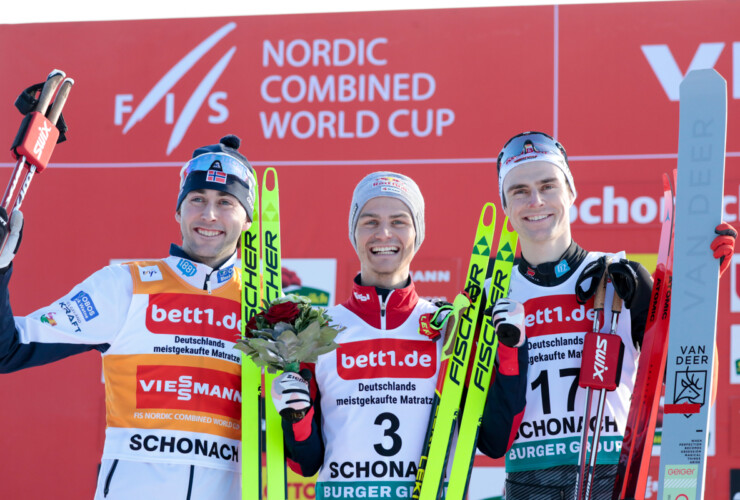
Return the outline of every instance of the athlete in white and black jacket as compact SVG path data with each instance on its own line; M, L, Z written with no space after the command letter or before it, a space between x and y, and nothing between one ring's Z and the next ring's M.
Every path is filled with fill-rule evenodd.
M250 227L253 210L255 181L253 168L238 150L239 138L227 135L219 144L196 149L182 169L175 217L182 233L182 247L173 244L166 259L104 267L73 288L68 294L25 317L12 317L8 286L23 224L21 212L15 211L9 221L0 207L0 242L9 234L8 243L0 254L0 374L46 364L93 349L101 352L106 391L106 435L95 499L124 500L135 498L160 498L183 500L203 498L238 499L242 496L240 456L241 359L233 348L240 333L239 322L241 280L236 250L241 233Z
M611 498L645 323L653 279L641 264L624 260L624 253L588 252L577 245L571 238L569 210L576 197L576 190L564 148L550 136L535 131L516 135L506 143L498 158L499 192L504 209L513 227L519 235L521 258L512 277L508 299L500 299L494 306L493 321L513 321L511 311L518 310L519 328L526 332L529 361L526 409L511 448L506 455L507 476L505 494L506 500L573 498L574 494L586 391L578 387L584 333L592 330L593 298L580 304L576 297L576 286L588 266L598 266L602 256L618 259L632 270L630 284L635 292L633 299L623 305L616 333L621 336L625 347L620 383L617 389L607 394L604 421L592 492L593 498ZM729 265L737 232L724 222L715 230L719 235L712 244L715 257L720 258L722 272ZM606 307L601 331L609 330L611 311ZM610 305L614 290L609 284L605 303Z

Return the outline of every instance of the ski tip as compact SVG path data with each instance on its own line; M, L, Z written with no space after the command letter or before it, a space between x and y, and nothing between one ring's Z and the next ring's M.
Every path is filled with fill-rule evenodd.
M267 167L263 173L262 188L265 191L274 191L278 189L278 175L276 169L273 167ZM271 180L271 187L268 186L268 180Z
M480 227L491 228L495 226L496 216L496 206L490 202L486 202L482 208L479 223Z
M725 78L713 68L708 68L704 69L698 69L689 71L681 82L679 87L679 91L681 94L681 89L706 88L713 89L713 91L720 92L724 91L726 94L726 88L727 84Z
M55 69L51 71L47 77L47 80L52 78L55 77L60 76L63 78L67 75L64 71L57 69Z

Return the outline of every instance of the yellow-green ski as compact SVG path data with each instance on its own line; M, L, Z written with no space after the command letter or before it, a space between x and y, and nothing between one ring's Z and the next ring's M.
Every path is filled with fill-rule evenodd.
M464 288L470 299L470 305L460 317L455 326L454 348L449 351L445 349L442 354L435 395L412 497L416 499L435 500L440 497L444 484L444 475L451 442L459 412L461 399L468 367L477 318L481 310L484 283L495 229L496 209L492 203L487 203L482 210L477 228ZM488 212L491 212L490 223L485 222Z
M262 187L262 203L261 207L262 229L262 268L264 280L264 300L271 301L282 296L280 229L278 178L274 168L268 168L264 173ZM282 419L270 400L272 380L282 372L271 374L265 370L264 375L264 388L265 402L264 406L266 441L267 496L268 500L287 500L286 473L282 424ZM268 178L271 174L273 179L272 188L268 189Z
M242 353L242 400L241 411L242 439L242 500L260 500L262 495L261 452L262 448L261 413L261 387L262 383L261 368L254 364L246 354ZM260 265L260 242L259 191L256 186L252 223L249 229L242 233L241 247L242 275L242 321L241 325L242 339L246 334L246 324L258 312L261 301Z
M454 456L448 487L445 495L446 500L464 500L469 484L482 417L490 384L498 343L491 317L485 313L480 332L470 382L464 405L464 410ZM487 303L481 308L485 311L495 303L500 297L507 297L518 240L517 233L508 229L508 218L505 218L498 245L490 286L487 292Z

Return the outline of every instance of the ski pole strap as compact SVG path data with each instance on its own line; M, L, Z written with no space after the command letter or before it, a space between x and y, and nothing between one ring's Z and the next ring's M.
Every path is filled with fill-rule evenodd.
M14 103L16 108L25 116L36 110L39 100L36 96L44 86L45 82L35 84L23 90ZM56 126L59 131L59 136L57 140L57 144L64 142L66 139L66 132L68 128L62 114L61 113L56 123Z
M607 267L606 260L606 256L603 256L590 263L586 266L581 274L577 279L575 288L576 298L579 304L585 304L596 293L601 279ZM590 280L586 289L584 287L586 280Z
M623 300L627 308L630 308L635 295L638 284L638 277L636 272L630 264L630 261L626 259L612 260L607 267L607 271L617 296Z

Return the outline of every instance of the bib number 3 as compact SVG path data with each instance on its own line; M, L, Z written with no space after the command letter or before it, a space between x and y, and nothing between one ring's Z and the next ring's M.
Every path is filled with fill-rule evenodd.
M397 432L400 426L399 420L397 416L389 412L385 412L378 415L373 423L379 426L385 427L383 435L391 440L391 446L387 448L383 446L389 440L385 439L380 443L375 444L374 447L375 451L381 456L388 457L396 455L400 450L402 446L402 440L400 436Z

